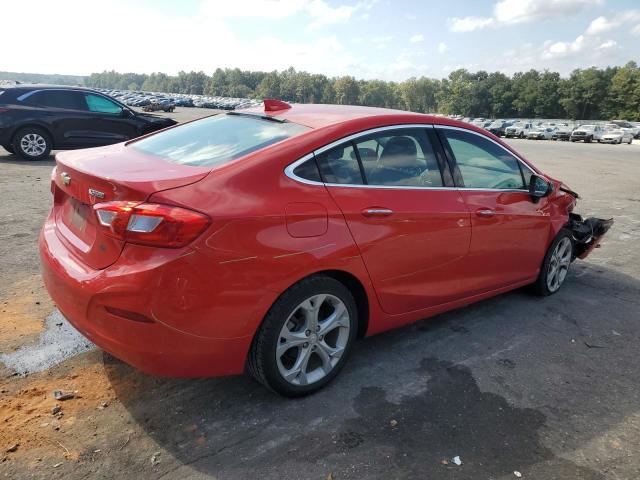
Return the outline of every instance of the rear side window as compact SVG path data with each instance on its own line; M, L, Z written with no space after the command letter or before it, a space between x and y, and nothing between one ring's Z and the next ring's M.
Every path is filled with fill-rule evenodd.
M129 144L130 148L161 157L172 163L199 166L216 166L241 157L257 150L308 131L308 127L288 122L279 122L246 115L237 115L223 114L206 118L167 130Z
M521 189L525 188L523 176L520 169L519 161L504 149L491 141L479 135L460 130L442 129L441 131L446 138L462 176L465 187L472 188L505 189Z
M85 94L85 98L88 109L93 112L106 113L119 114L122 110L122 108L114 102L104 97L92 94Z
M316 156L319 168L324 182L334 184L362 185L364 183L355 149L352 143L348 143L331 149Z
M312 158L299 165L293 170L293 174L300 178L316 182L321 182L321 178L316 163L315 158Z
M61 90L42 90L26 96L24 96L24 103L34 106L65 109L76 110L86 110L86 105L83 94L80 92Z

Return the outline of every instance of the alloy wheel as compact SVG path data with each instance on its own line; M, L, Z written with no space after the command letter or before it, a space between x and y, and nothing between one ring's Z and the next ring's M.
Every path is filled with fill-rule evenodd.
M280 332L276 349L276 360L279 372L286 381L294 385L309 385L319 381L331 372L339 362L348 344L350 331L350 320L348 310L344 302L335 296L327 294L318 294L307 299L298 305L287 319Z
M568 237L564 237L556 246L550 258L547 276L547 286L550 292L554 292L558 290L564 281L566 277L571 261L572 255L572 245L571 241Z
M36 133L28 133L21 138L20 142L20 146L23 152L28 155L33 157L37 157L41 155L46 151L47 145L46 141L40 134Z

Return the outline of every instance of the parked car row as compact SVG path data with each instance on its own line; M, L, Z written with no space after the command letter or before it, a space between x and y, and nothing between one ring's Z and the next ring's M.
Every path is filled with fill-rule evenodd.
M567 122L541 121L508 119L464 118L453 116L452 118L463 121L484 129L500 137L539 140L569 141L573 142L582 141L586 143L596 142L601 143L632 143L633 138L640 138L640 125L635 125L623 120L614 120L605 124L596 123L571 126Z
M244 98L236 98L216 96L209 96L190 94L182 94L138 91L106 89L95 89L114 98L128 106L137 107L145 107L157 103L173 104L174 106L208 108L231 110L255 106L261 103L260 101Z

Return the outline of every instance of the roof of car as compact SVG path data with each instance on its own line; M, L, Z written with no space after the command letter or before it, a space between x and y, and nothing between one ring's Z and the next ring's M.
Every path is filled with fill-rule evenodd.
M442 117L391 109L373 107L323 104L292 104L290 108L268 112L261 106L238 110L237 112L267 116L300 124L313 128L320 128L353 120L375 117L403 117L403 122L431 123L466 126L460 122Z

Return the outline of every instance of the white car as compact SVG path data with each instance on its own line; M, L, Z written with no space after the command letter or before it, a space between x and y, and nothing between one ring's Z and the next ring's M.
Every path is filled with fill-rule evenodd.
M552 138L553 134L557 129L551 126L540 126L536 127L527 133L527 139L542 140L549 140Z
M634 138L640 138L640 127L639 127L624 120L613 120L612 119L611 124L615 124L617 127L622 129L629 130Z
M577 128L571 133L570 140L571 142L582 141L586 143L591 143L592 141L596 141L600 142L603 134L604 134L604 130L601 126L597 125L590 124L588 125L582 125Z
M603 143L614 143L618 144L625 143L631 144L633 139L631 131L627 129L613 129L606 132L602 137L600 141Z
M514 137L525 138L528 134L531 131L535 128L532 122L519 122L505 129L505 137L510 138Z

